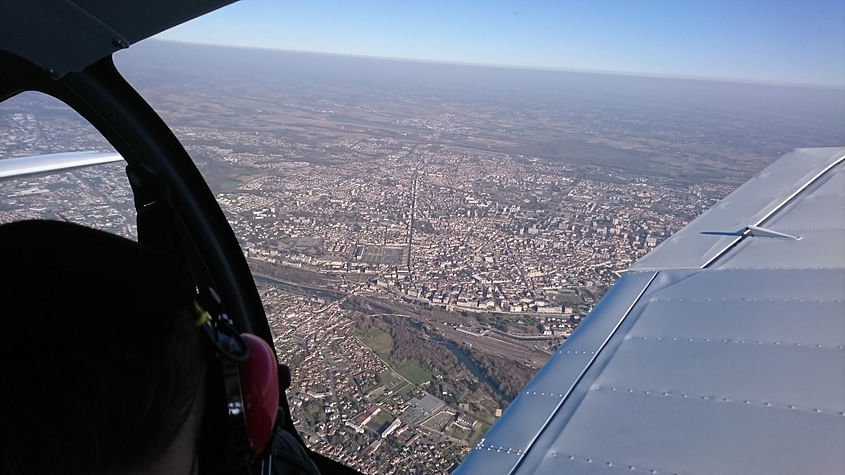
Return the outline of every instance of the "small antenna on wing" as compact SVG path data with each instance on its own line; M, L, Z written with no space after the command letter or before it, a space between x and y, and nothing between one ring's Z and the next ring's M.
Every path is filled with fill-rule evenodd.
M798 240L802 237L788 234L757 226L749 225L744 228L734 232L718 231L703 231L699 234L706 235L728 236L749 237L757 237L780 238Z
M801 237L779 232L766 228L755 226L748 226L746 229L748 230L750 235L756 237L763 237L784 238L796 240L800 240Z

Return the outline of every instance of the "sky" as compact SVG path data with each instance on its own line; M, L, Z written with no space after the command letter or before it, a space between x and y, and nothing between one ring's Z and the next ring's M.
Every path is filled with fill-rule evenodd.
M186 42L394 58L549 69L595 71L845 87L845 1L841 0L674 0L655 1L645 0L441 1L243 0L160 34L156 38Z

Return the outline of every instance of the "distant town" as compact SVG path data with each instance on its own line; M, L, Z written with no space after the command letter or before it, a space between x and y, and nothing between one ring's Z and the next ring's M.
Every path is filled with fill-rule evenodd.
M549 93L564 103L537 104L543 90L526 99L494 89L462 95L446 84L443 95L427 90L385 89L323 77L314 84L215 76L166 73L147 62L162 50L189 54L155 42L122 68L171 126L206 177L242 246L262 298L280 361L291 368L293 379L287 394L297 428L312 449L366 473L447 473L456 465L630 264L696 217L777 156L798 146L842 138L842 129L798 128L792 136L783 135L778 116L743 115L743 107L694 118L683 114L690 103L657 110L652 103L609 106L605 99L581 98L568 110L558 92ZM43 217L79 222L127 236L136 235L132 197L121 164L0 182L0 222ZM0 157L78 150L109 150L95 130L57 102L29 93L0 105ZM690 81L691 97L704 86ZM717 141L707 127L718 129Z

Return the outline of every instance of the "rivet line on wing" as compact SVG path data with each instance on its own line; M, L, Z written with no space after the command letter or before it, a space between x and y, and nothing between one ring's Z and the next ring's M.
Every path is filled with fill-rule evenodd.
M631 464L594 457L565 453L552 450L549 454L552 458L556 458L560 457L573 462L579 462L596 466L600 465L608 469L613 469L632 472L636 472L652 474L662 474L662 473L678 475L679 472L669 470L638 466Z
M667 336L642 336L626 335L626 340L656 341L659 342L684 342L707 343L737 344L754 345L766 345L787 346L828 350L845 350L845 346L841 345L826 345L813 343L750 339L713 338L705 337L689 337Z
M475 450L484 450L489 451L504 452L510 454L519 455L523 452L519 449L501 446L489 445L480 443L475 446Z
M817 408L813 408L785 403L766 401L761 401L742 398L735 398L713 395L699 395L686 392L660 390L596 384L590 387L590 391L606 391L624 393L635 395L654 397L667 397L679 399L706 401L716 403L739 404L778 409L783 409L792 410L815 414L828 415L836 414L840 415L844 415L845 413L836 411L827 411Z

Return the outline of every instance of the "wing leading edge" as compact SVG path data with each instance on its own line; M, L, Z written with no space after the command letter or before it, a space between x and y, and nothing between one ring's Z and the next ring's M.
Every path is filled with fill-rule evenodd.
M19 177L53 172L114 162L123 160L122 155L115 153L87 152L69 152L23 157L0 160L0 179Z
M611 290L526 387L458 469L458 473L606 473L614 471L662 473L842 473L845 460L845 311L845 149L800 149L781 158L635 264Z

